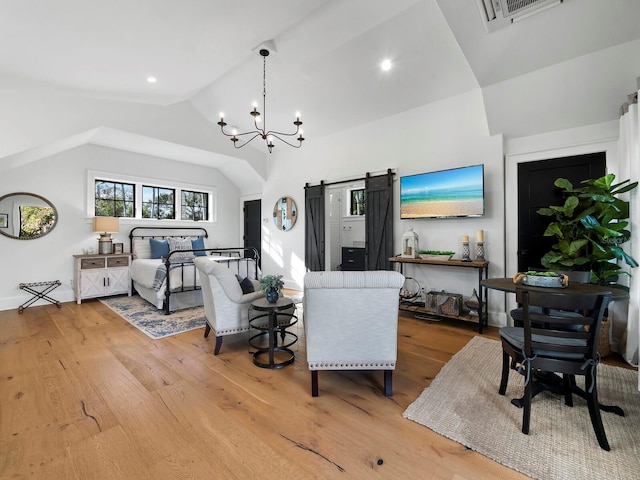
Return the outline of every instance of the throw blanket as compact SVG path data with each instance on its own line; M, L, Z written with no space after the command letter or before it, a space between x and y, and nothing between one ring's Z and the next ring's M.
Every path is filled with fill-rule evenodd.
M153 285L154 290L157 292L163 287L166 278L167 270L165 264L160 264L155 271L155 275ZM181 268L185 265L193 265L193 263L172 263L169 268L172 270L176 268Z

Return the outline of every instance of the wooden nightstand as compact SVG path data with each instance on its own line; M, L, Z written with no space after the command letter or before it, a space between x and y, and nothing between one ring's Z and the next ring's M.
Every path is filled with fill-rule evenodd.
M74 255L75 264L74 271L74 289L76 301L79 305L83 299L94 298L126 293L131 297L131 281L130 276L131 254L106 254Z

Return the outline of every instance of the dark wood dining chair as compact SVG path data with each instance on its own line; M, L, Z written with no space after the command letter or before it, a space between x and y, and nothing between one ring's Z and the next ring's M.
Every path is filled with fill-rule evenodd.
M602 317L610 299L610 293L570 293L547 290L543 288L516 286L517 301L522 304L523 327L501 327L500 334L503 350L502 376L499 391L502 396L506 393L509 371L514 365L524 377L524 395L520 403L512 402L523 407L522 433L529 434L532 398L541 390L548 389L565 394L565 405L572 406L572 395L577 394L586 399L591 420L599 445L605 450L610 450L602 422L597 394L596 376L599 357L597 350ZM579 389L575 382L575 376L585 376L585 390ZM563 312L572 312L569 317ZM562 374L562 379L554 374Z

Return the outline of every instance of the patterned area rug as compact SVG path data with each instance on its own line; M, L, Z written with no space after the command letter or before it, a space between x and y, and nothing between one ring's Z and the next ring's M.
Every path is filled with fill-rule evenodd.
M599 447L591 424L586 402L574 396L574 407L565 406L563 397L544 392L536 397L532 403L530 435L521 434L522 411L511 404L510 399L522 396L523 381L521 376L512 370L505 397L497 394L500 381L502 348L500 342L480 337L475 337L448 362L415 402L408 407L403 416L515 470L536 479L638 479L640 470L640 394L637 390L638 380L637 371L600 364L598 368L598 394L601 403L618 405L624 409L626 416L622 417L602 411L603 424L612 450L608 453Z
M165 315L163 311L159 310L154 306L137 295L131 296L101 298L100 301L148 336L153 339L158 339L195 329L205 327L204 307L195 307L177 311L169 315Z

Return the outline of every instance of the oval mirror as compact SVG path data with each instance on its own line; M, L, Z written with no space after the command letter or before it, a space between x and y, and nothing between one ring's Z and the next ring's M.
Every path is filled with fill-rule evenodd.
M295 201L289 197L283 197L278 199L273 210L273 219L275 225L279 230L286 231L290 230L295 225L297 217L297 209Z
M43 197L35 194L22 192L8 194L0 197L0 234L14 239L25 240L38 238L43 236L50 232L56 225L58 214L53 204Z

